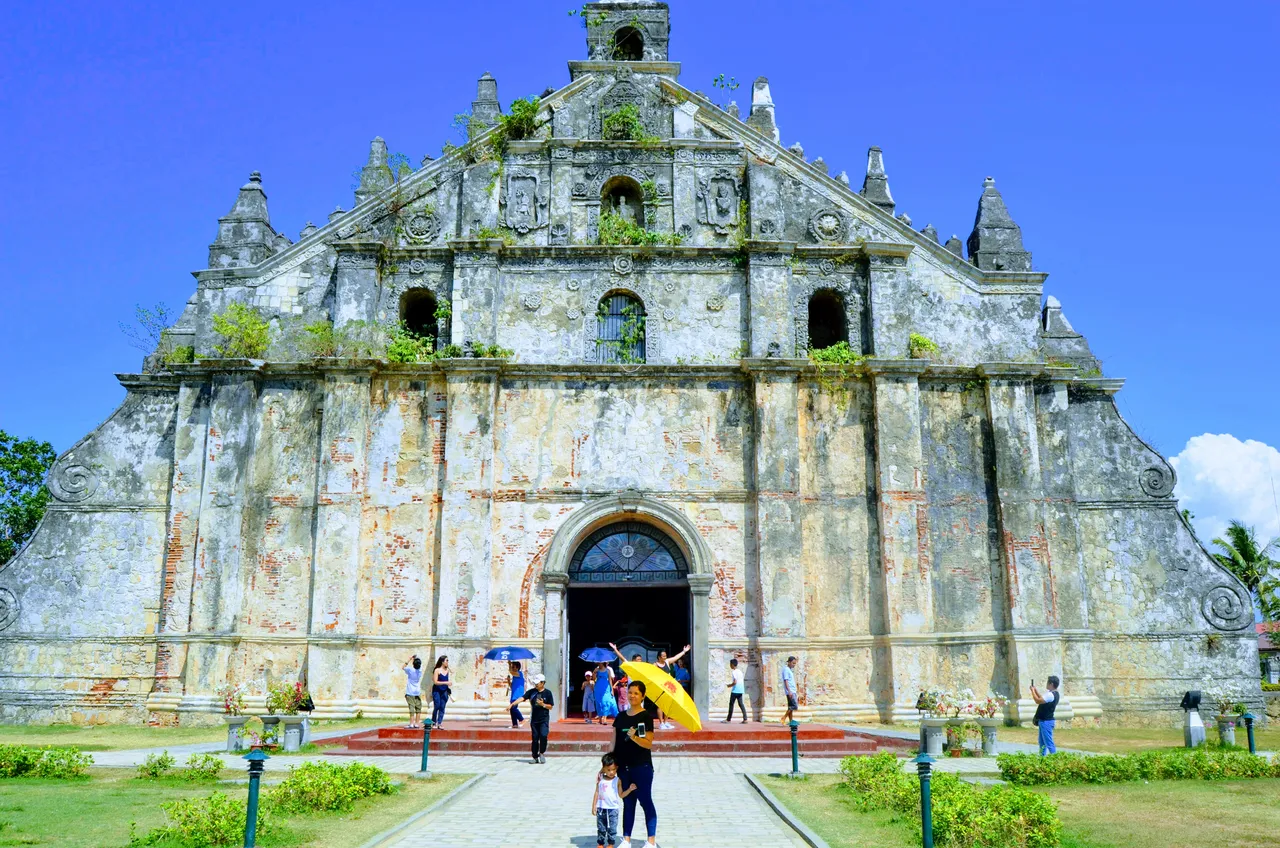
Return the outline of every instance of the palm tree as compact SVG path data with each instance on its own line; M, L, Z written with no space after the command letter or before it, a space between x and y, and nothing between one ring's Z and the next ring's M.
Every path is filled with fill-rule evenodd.
M1216 538L1211 541L1222 552L1213 554L1220 564L1235 575L1246 585L1268 619L1280 616L1280 583L1270 571L1280 566L1269 554L1280 549L1280 538L1271 540L1265 544L1259 544L1254 528L1233 519L1225 533L1226 539Z

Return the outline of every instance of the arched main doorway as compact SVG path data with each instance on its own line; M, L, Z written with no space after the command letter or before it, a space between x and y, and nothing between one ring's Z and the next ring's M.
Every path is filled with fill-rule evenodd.
M662 650L673 656L692 640L692 613L688 563L679 545L663 530L649 523L622 520L604 524L580 541L569 560L566 609L568 692L567 711L581 710L584 673L594 666L578 658L585 649L616 643L629 660L636 652L651 663ZM686 668L692 667L692 657L685 657Z

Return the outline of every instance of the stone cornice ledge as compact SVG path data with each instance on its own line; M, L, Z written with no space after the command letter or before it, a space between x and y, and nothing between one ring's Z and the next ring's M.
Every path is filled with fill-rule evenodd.
M930 367L930 362L926 360L914 359L887 359L869 358L863 362L866 373L875 375L880 374L905 375L921 375Z
M505 360L494 358L452 358L435 361L439 368L445 372L446 376L461 375L495 375L501 370Z
M868 241L861 244L862 251L867 255L905 257L909 256L914 249L914 245L902 243Z
M657 74L674 78L679 76L681 67L680 62L646 61L633 61L575 60L568 63L572 81L576 80L582 74L603 74L612 76L618 69L626 69L632 73L647 74Z
M1072 387L1088 390L1094 390L1112 396L1119 392L1125 383L1125 378L1084 377L1078 376L1071 381Z
M812 367L808 359L765 358L757 357L741 359L741 369L751 375L756 376L767 374L776 375L796 375Z

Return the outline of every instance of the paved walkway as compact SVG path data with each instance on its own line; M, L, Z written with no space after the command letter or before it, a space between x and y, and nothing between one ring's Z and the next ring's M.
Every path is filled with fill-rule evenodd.
M496 848L503 845L532 844L544 848L588 848L595 845L595 821L589 810L599 758L565 756L547 760L545 766L510 759L441 757L442 762L458 759L487 759L495 773L439 811L422 819L398 838L384 844L389 848ZM806 845L791 828L769 809L738 771L760 772L765 761L758 758L658 758L655 762L654 796L659 816L658 843L665 848L699 848L717 845L757 845L772 848L802 848ZM632 845L639 848L646 839L642 811L638 808Z

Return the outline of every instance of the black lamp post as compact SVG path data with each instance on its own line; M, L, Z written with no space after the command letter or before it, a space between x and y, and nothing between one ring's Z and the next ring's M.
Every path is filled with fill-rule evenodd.
M792 771L788 776L792 778L801 778L805 776L800 772L798 760L798 732L799 722L792 718L789 724L791 743Z
M1255 717L1251 711L1246 711L1242 717L1245 723L1248 742L1248 746L1250 754L1256 754L1256 749L1254 731L1254 723Z
M248 761L249 785L249 794L245 827L244 848L256 848L256 829L258 813L260 781L265 762L269 757L259 748L254 748L242 758Z
M922 750L914 761L917 765L917 770L921 788L921 813L923 848L933 848L934 844L933 839L931 800L931 765L936 761Z

